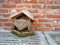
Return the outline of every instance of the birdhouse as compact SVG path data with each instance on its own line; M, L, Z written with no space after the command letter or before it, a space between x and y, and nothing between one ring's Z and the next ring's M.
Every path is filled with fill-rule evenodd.
M20 12L10 16L11 19L14 20L12 29L12 33L17 34L19 36L26 36L34 34L33 33L32 28L32 24L34 20L34 18L33 18L31 13L26 10L24 10Z

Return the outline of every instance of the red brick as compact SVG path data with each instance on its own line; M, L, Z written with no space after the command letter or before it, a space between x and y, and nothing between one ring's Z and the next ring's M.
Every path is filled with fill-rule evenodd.
M54 0L55 4L60 4L60 0L55 0L55 2Z
M38 23L38 19L34 19L34 22L32 23Z
M60 27L60 24L51 24L55 27Z
M40 15L35 14L34 17L35 18L45 18L45 15L40 14Z
M17 8L25 8L23 7L27 8L31 8L31 5L18 5Z
M16 5L10 4L2 4L2 7L5 8L16 8Z
M44 24L48 27L51 27L51 24Z
M21 12L23 10L19 9L16 9L16 12Z
M2 23L0 23L0 26L2 26Z
M54 0L39 0L39 3L46 4L53 4L54 2Z
M32 5L32 8L41 8L41 5Z
M40 4L42 5L32 5L32 8L39 8L37 9L42 8L46 8L46 5Z
M53 9L43 9L38 11L40 12L38 13L43 14L51 14L51 15L55 14L59 14L60 11L57 9L51 10Z
M56 19L52 20L55 21L60 22L60 19Z
M54 0L46 0L46 3L49 4L53 4L54 2Z
M0 9L0 13L8 13L8 9Z
M10 20L6 19L2 19L1 17L0 22L8 22Z
M9 14L3 14L3 17L9 17L11 15Z
M60 15L47 15L47 18L60 18Z
M21 3L23 1L21 0L7 0L8 3Z
M32 13L38 13L38 10L33 9L29 10L31 9L27 10Z
M0 15L1 17L1 13Z
M55 9L54 12L56 14L60 14L60 9Z
M47 8L50 9L60 9L60 5L48 5Z
M47 14L47 10L46 9L42 9L38 11L40 12L38 13L43 14Z
M0 3L6 3L6 0L0 0Z
M52 20L51 20L47 19L49 20L45 19L39 19L39 22L52 22Z
M45 24L39 23L34 23L33 26L40 27L41 27L45 26Z
M53 29L49 27L50 28L46 27L39 27L41 28L37 28L37 30L44 31L49 31Z
M60 31L60 28L56 28L58 27L54 28L54 31Z
M10 30L10 28L8 27L3 27L4 30Z
M12 23L8 22L4 23L4 26L12 26Z
M23 0L23 3L32 4L30 3L34 4L37 4L37 0Z
M46 4L46 0L39 0L39 3Z

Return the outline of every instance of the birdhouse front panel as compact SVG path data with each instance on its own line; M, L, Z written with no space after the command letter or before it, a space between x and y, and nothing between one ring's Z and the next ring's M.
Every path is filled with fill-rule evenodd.
M27 21L23 19L20 19L15 21L15 25L19 30L23 30L24 28L28 27L28 21Z

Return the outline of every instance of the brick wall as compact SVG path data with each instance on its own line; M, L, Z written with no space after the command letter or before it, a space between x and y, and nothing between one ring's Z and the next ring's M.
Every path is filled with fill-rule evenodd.
M9 18L9 17L12 13L11 12L12 9L16 9L17 12L21 11L25 6L29 12L30 11L33 15L35 19L34 23L33 24L33 30L40 30L44 31L49 30L60 30L60 0L0 0L0 28L7 30L5 29L7 29L11 30L10 29L12 25L12 23Z

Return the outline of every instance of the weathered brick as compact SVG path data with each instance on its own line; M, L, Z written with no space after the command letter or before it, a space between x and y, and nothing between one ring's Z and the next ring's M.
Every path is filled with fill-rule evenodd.
M52 22L52 20L46 19L39 19L39 22Z
M19 9L16 9L16 12L21 12L23 10Z
M0 0L0 3L6 3L8 1L4 0Z
M47 15L47 18L60 18L60 15Z
M55 4L60 4L60 0L54 0Z
M47 28L48 27L52 27L52 24L45 24Z
M44 31L49 31L53 29L49 27L39 27L41 28L37 28L37 30Z
M3 17L9 17L11 15L9 14L3 14Z
M44 4L46 4L46 0L39 0L39 3Z
M53 24L54 27L60 27L60 24Z
M17 8L31 8L31 5L18 5Z
M54 28L54 31L60 31L60 28L56 28L58 27Z
M2 23L0 21L0 26L2 26Z
M29 9L28 11L32 13L38 13L38 10L34 9Z
M7 3L21 3L23 1L21 0L7 0Z
M8 27L4 26L3 29L6 30L11 30L10 27Z
M46 4L54 4L54 0L46 0Z
M8 9L0 9L0 13L8 13Z
M8 22L6 22L5 21L4 26L12 26L12 23Z
M37 9L46 8L46 5L40 4L42 5L31 5L33 6L31 7L36 9L37 7Z
M47 8L50 9L60 9L60 5L48 5Z
M56 14L60 14L60 9L55 9L54 12Z
M6 19L2 19L1 17L0 22L8 22L10 20Z
M37 0L23 0L23 3L32 4L37 4Z
M45 18L45 15L39 14L41 15L35 14L34 13L34 18Z
M16 8L16 5L12 4L2 4L2 7L5 8Z
M47 26L45 24L41 23L34 23L33 26L38 27L42 27Z

